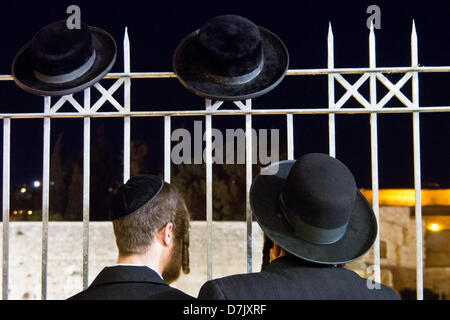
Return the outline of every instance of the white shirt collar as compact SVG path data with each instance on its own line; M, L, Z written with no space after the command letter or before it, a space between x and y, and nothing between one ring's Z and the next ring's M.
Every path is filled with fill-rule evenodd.
M164 280L160 273L157 270L153 270L155 269L149 267L149 266L141 264L116 264L113 266L129 266L142 267L146 267L158 274L159 277Z

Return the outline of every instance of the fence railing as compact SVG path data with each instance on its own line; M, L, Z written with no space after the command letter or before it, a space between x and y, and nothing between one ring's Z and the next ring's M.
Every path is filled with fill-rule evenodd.
M8 299L9 257L10 176L10 136L11 119L43 118L43 133L42 226L42 271L41 298L46 300L47 294L48 232L50 171L50 146L51 118L84 118L83 164L83 288L88 287L89 229L89 187L90 139L91 117L121 117L124 122L124 152L123 175L124 182L130 178L130 139L131 117L164 117L164 179L169 183L171 176L171 117L204 116L206 124L205 134L206 138L206 216L208 237L207 248L207 279L213 278L212 261L212 135L212 116L245 115L247 255L247 271L252 272L252 217L249 202L249 192L252 181L252 115L286 115L288 159L294 159L294 129L293 116L305 114L328 114L329 134L329 155L336 156L335 133L335 114L370 114L372 188L373 192L373 207L377 220L379 220L378 133L377 115L384 113L408 113L412 115L413 133L416 233L417 243L417 299L423 299L422 215L421 204L420 123L420 113L450 112L450 106L419 106L419 73L450 72L450 66L419 67L417 35L413 21L411 37L411 67L376 67L375 36L372 26L369 35L369 68L334 68L334 39L330 23L327 40L328 56L327 69L292 69L287 71L287 76L328 75L328 106L324 108L302 107L252 110L252 100L233 102L240 110L219 110L223 102L217 101L205 100L205 109L194 108L190 110L176 111L176 107L168 111L131 111L131 79L158 78L175 78L175 74L171 72L130 72L130 44L126 28L123 43L124 62L124 73L109 73L105 79L117 79L108 90L98 83L93 86L101 95L97 102L91 99L91 88L85 89L82 104L71 95L56 98L44 97L44 113L0 113L0 117L3 121L3 198L2 299ZM380 282L380 242L378 232L374 246L375 281ZM407 98L400 90L411 79L412 85L412 99ZM370 87L370 100L366 99L358 90L368 80ZM335 87L336 81L347 91L337 102L335 98ZM389 91L380 100L377 96L377 84L379 80ZM362 107L349 109L343 107L350 97L354 97ZM351 85L343 76L345 74L361 74L361 78ZM393 83L383 74L397 73L404 74L397 83ZM394 95L404 106L384 108ZM117 110L113 112L100 112L100 108L108 101ZM114 93L123 87L124 93L123 105L114 98ZM65 103L72 105L76 111L70 112L58 112ZM11 75L0 75L0 81L13 81Z

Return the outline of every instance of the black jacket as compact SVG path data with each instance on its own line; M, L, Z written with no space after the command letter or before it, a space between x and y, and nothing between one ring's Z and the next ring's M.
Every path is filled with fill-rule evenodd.
M292 256L285 256L277 259L268 264L261 272L235 275L212 280L205 283L200 290L198 299L234 300L336 300L352 299L357 300L399 300L398 295L390 288L380 284L380 289L367 289L367 279L362 278L354 272L342 267L323 266L308 264Z
M171 300L186 300L194 298L175 288L170 287L156 272L145 266L115 266L111 267L105 267L87 289L69 298L69 300L152 300L156 299Z

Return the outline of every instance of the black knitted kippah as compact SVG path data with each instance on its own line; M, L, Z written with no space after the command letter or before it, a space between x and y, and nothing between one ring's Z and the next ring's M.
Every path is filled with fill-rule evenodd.
M159 177L152 175L139 175L131 178L117 190L112 202L111 213L111 220L119 219L134 212L148 202L156 198L165 183Z

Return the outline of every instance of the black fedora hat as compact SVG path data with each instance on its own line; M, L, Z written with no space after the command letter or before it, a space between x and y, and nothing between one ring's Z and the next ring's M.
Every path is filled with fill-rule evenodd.
M48 96L61 96L81 91L101 80L114 65L117 52L117 47L114 39L104 30L81 23L81 29L68 29L64 19L50 24L38 31L30 42L25 45L14 58L12 65L12 74L17 85L24 90L32 94Z
M199 29L186 36L178 45L173 56L173 69L179 80L187 89L202 97L215 100L232 101L255 98L264 94L275 88L283 79L288 69L289 61L288 51L282 41L275 35L264 28L257 26L252 22L244 17L233 15L222 15L210 19Z
M349 169L340 161L325 154L311 153L294 160L281 161L264 168L252 184L250 192L250 201L252 210L259 224L267 236L288 252L307 261L330 265L347 263L357 259L366 253L374 243L378 229L376 218L370 205L363 195L358 190L353 176ZM271 172L274 168L278 169L276 175Z

